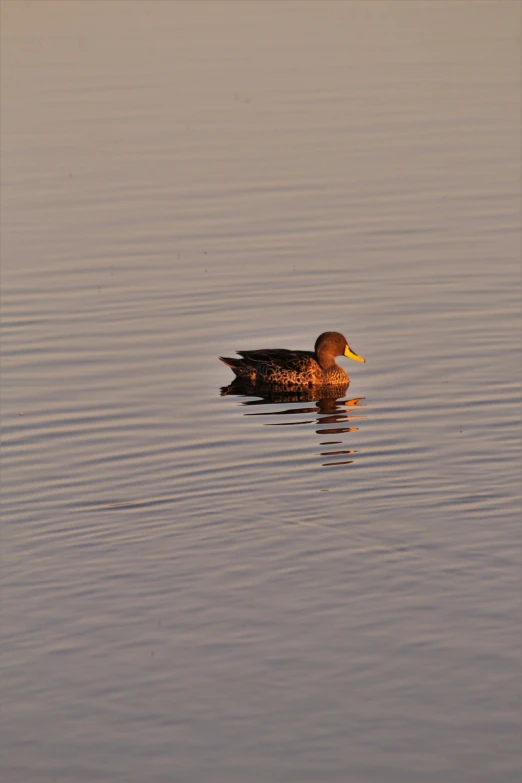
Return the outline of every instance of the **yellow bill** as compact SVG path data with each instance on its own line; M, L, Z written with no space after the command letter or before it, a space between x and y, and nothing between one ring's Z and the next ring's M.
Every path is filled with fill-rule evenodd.
M365 359L352 351L348 344L347 344L344 352L344 356L348 357L356 361L364 363Z

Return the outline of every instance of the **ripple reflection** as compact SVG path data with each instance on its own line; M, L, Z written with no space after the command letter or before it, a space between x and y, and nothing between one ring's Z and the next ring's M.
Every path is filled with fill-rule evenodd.
M358 411L365 407L364 397L348 399L344 399L349 386L285 391L255 387L242 383L235 382L221 389L221 396L236 396L250 398L242 400L239 404L246 407L269 406L269 410L247 411L244 416L281 416L286 418L282 421L263 422L264 426L300 426L315 425L317 435L329 437L343 435L357 431L359 427L352 424L367 418ZM316 456L333 458L356 455L357 450L336 448L315 452ZM323 467L339 466L353 464L353 459L337 459L321 463ZM319 440L319 447L341 446L346 442L342 439L329 440ZM274 407L294 403L307 403L313 401L313 405L290 407Z

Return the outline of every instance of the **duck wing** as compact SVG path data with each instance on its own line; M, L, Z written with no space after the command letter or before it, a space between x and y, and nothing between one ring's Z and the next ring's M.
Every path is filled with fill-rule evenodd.
M260 364L269 365L290 370L299 370L303 365L303 360L315 359L314 353L309 351L297 351L285 349L257 349L259 350L241 351L236 352L243 357L245 363L255 367Z

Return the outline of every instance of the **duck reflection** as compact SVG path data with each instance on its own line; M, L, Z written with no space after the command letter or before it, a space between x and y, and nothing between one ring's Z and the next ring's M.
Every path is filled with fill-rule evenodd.
M337 386L318 389L307 389L286 391L282 390L272 390L235 381L228 386L221 388L221 396L239 396L253 399L245 399L240 402L241 406L252 407L271 406L270 410L250 411L245 413L246 416L285 416L285 421L266 422L264 426L281 426L320 425L316 430L317 435L330 437L341 435L359 430L358 426L352 426L352 422L359 422L367 417L359 413L364 406L364 398L343 399L347 393L348 385ZM346 457L357 453L354 449L330 449L318 452L319 457ZM336 460L322 463L323 467L345 465L353 463L353 459ZM328 439L318 442L321 447L339 446L344 445L344 440L332 440ZM293 403L310 403L314 404L287 408L273 408L272 406Z

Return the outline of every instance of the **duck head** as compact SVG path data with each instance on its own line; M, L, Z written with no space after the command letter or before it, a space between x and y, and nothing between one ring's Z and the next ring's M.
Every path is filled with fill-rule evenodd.
M335 364L335 357L340 356L345 356L359 362L365 362L365 359L353 352L347 342L346 338L341 334L337 332L325 332L320 335L316 341L314 350L319 364L324 371Z

